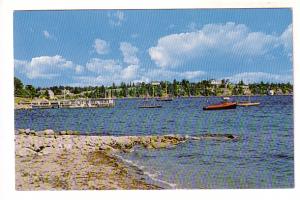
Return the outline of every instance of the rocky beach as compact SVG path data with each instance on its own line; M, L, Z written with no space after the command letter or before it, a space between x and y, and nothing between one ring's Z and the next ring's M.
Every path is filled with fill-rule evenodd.
M56 132L52 130L36 131L28 129L18 129L15 134L16 176L16 184L15 186L17 190L79 190L126 189L164 189L157 185L147 183L143 171L122 161L116 154L119 152L124 152L128 153L134 150L134 146L141 146L150 150L165 148L175 148L175 146L188 140L214 139L219 140L233 140L238 138L232 135L204 135L200 137L192 137L180 135L124 136L107 136L81 135L75 131L64 131Z

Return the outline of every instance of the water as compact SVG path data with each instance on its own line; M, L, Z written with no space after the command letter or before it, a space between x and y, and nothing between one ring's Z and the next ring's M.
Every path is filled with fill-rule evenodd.
M176 99L171 102L159 102L164 107L153 109L139 109L138 105L143 101L137 99L117 100L115 108L101 109L59 109L37 110L15 110L15 128L28 128L36 130L53 129L57 131L62 130L77 130L84 134L89 133L104 135L133 135L168 134L172 133L197 136L208 133L227 133L238 135L240 139L236 141L215 141L211 140L189 141L170 149L148 150L141 148L136 148L134 152L120 155L125 159L138 166L158 184L167 188L285 188L294 187L294 161L293 126L293 96L266 96L262 97L252 97L251 101L259 101L262 105L253 107L238 107L232 110L212 111L203 111L202 106L217 102L221 99L215 97L205 98L186 98ZM248 100L247 97L237 97L233 100Z

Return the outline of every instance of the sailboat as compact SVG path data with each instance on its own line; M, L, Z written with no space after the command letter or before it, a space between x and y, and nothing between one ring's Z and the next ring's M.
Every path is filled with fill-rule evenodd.
M160 108L163 106L159 104L155 104L154 102L149 101L148 96L150 95L147 93L146 97L142 104L137 107L140 108ZM153 90L153 97L154 95L154 88Z
M250 99L250 94L248 97L248 101L243 101L237 102L237 106L241 106L245 107L252 106L256 106L260 105L260 102L251 102Z

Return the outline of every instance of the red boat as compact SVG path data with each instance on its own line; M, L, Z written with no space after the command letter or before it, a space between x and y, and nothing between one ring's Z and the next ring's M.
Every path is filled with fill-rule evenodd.
M223 102L223 103L211 105L204 107L203 106L203 110L216 110L231 109L235 109L237 105L237 103L235 102Z

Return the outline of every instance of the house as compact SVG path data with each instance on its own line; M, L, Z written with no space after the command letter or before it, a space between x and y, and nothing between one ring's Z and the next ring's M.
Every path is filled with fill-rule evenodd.
M55 96L53 91L51 90L47 90L49 97L49 99L55 99Z
M156 81L152 81L151 84L151 85L156 86L156 85L160 85L160 82Z
M251 95L252 94L250 89L248 85L244 85L242 86L241 86L243 90L243 93L246 95Z
M214 79L210 81L211 84L217 86L221 85L222 83L222 81L220 80L214 80Z
M268 95L274 95L274 90L269 90L268 93Z

